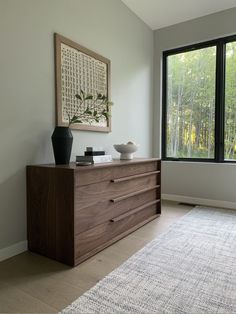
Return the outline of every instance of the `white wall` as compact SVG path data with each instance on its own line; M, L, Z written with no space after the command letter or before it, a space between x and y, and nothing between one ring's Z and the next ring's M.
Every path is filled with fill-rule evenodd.
M154 86L155 96L154 119L154 144L154 156L160 156L160 150L161 104L161 79L162 51L190 44L204 41L233 34L236 34L236 8L224 11L168 27L155 31L155 51L154 55L155 61L155 82ZM175 162L163 162L162 170L162 193L170 195L179 195L194 198L206 199L223 201L236 203L236 195L235 191L236 181L236 164L207 164L197 163ZM213 205L218 202L212 202ZM188 199L182 197L183 200ZM179 200L182 198L175 198Z
M140 20L119 0L0 0L0 142L1 147L0 160L0 249L14 244L26 240L26 206L25 165L30 164L53 162L53 157L50 137L54 128L55 107L54 92L54 58L53 33L57 32L106 57L111 60L111 81L112 99L115 104L112 110L112 133L106 134L91 132L73 131L74 139L72 158L77 154L83 152L85 146L95 145L104 146L106 150L116 156L115 152L111 146L115 143L120 143L133 140L140 144L140 149L136 156L150 156L152 152L152 129L153 59L153 32Z

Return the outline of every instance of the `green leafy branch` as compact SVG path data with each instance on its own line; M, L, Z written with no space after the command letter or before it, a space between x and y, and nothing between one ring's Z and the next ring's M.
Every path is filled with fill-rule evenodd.
M68 116L69 126L73 124L82 123L86 123L86 122L90 124L95 121L97 123L104 119L108 120L110 116L110 107L114 104L110 101L109 101L106 95L103 95L99 93L95 96L91 94L85 94L83 90L81 88L80 93L79 93L75 95L75 96L78 101L77 108L75 113L72 117L67 111ZM82 109L85 105L86 109L81 112L81 107ZM100 110L96 108L101 108L101 110Z

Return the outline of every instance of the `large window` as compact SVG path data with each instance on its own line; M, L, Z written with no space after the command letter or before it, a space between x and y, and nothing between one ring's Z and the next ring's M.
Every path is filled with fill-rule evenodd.
M176 160L188 160L211 161L236 161L236 36L226 38L196 45L164 52L163 55L163 121L162 144L162 155L163 159Z

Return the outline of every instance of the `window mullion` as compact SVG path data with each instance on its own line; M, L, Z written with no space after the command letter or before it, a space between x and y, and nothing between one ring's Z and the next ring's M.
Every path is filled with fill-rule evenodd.
M216 69L216 82L215 115L215 158L217 162L223 162L224 160L224 103L225 93L224 89L225 85L225 45L223 41L220 41L217 45Z
M167 132L167 91L167 55L164 54L163 57L163 64L162 83L162 136L161 145L162 153L162 157L164 160L167 156L166 155L166 150L167 136L166 132Z

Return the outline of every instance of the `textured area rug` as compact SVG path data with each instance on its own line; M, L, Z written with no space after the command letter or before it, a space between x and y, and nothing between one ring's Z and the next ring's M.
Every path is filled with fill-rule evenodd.
M168 231L159 236L134 255L60 313L77 313L86 314L99 313L103 314L122 313L130 313L135 314L144 313L148 314L157 313L182 313L191 314L210 313L225 314L236 313L236 211L211 208L196 207L186 215L170 227Z

